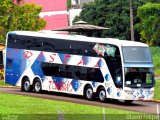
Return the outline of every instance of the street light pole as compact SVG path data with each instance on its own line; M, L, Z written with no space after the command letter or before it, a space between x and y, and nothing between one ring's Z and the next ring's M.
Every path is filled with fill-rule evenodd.
M132 0L130 0L130 27L131 37L131 41L134 41L134 34L133 21L133 15L132 4Z

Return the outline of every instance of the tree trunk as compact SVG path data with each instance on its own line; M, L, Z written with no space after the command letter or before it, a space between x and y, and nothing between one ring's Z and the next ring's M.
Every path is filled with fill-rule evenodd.
M132 0L130 0L130 25L131 37L131 41L134 41L134 34L133 21L133 17L132 4Z

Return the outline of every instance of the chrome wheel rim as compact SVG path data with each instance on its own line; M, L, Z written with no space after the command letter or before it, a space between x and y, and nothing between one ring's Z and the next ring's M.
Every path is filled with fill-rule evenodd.
M41 90L41 86L40 82L36 82L35 85L35 91L38 92Z
M91 88L89 88L88 90L87 88L86 95L89 100L90 99L92 98L93 92Z
M30 82L29 81L25 81L24 83L24 87L25 91L28 91L30 87Z
M99 93L99 99L102 101L106 100L105 99L105 95L106 97L105 93L106 94L104 90L101 90Z

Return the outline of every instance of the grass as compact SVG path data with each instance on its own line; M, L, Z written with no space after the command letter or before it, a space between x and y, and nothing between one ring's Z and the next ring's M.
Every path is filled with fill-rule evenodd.
M0 86L11 86L9 84L5 84L4 81L5 80L0 80Z
M154 93L154 98L152 99L156 100L160 100L160 80L156 80L155 88Z
M17 95L8 94L4 93L0 93L0 115L1 113L2 117L6 117L6 115L15 115L12 117L16 117L20 118L17 120L21 119L26 120L24 119L37 120L56 120L62 119L69 120L87 120L89 119L96 120L100 119L103 120L103 112L104 112L102 107L98 107L86 105L72 103L66 102L57 101L44 99L38 98L29 97ZM145 115L145 114L134 112L123 110L114 109L110 108L105 108L105 112L107 119L108 120L112 120L112 119L116 120L126 119L126 115Z
M155 76L160 76L160 47L150 47L150 49L152 56L153 62L154 64Z

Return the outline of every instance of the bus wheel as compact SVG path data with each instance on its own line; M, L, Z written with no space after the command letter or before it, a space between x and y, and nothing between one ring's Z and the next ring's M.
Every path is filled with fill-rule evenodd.
M105 102L106 98L106 93L104 88L100 88L98 91L98 98L100 102Z
M125 100L126 105L127 104L130 104L134 101L132 100Z
M33 84L33 88L34 92L39 93L41 92L42 88L41 81L38 79L36 79Z
M91 85L87 86L84 92L85 98L89 100L92 100L94 95L92 87L90 86Z
M21 92L22 91L28 92L31 91L31 86L30 82L28 78L24 78L22 82L21 88Z

